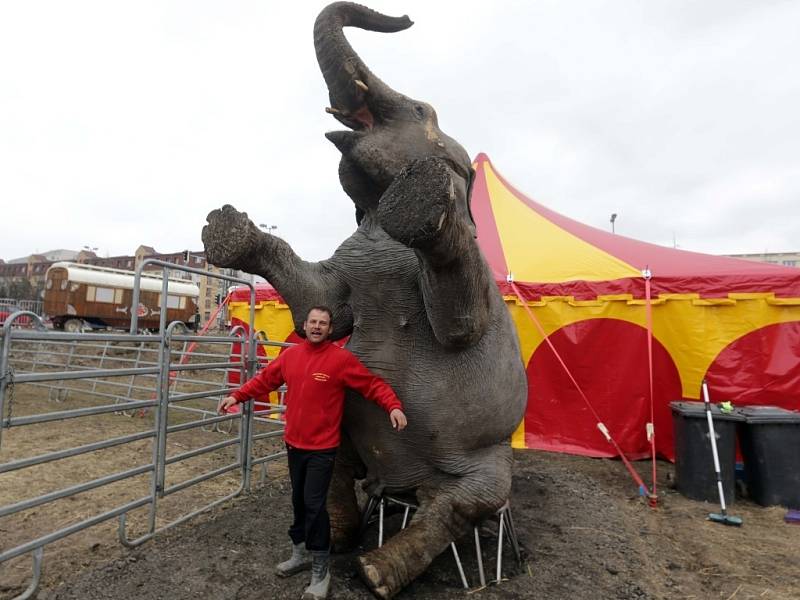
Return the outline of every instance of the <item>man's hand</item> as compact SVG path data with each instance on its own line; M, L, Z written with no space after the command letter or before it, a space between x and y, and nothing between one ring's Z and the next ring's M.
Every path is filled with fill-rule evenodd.
M393 409L389 415L391 423L393 428L399 431L403 430L407 425L407 419L405 415L402 410L398 409Z
M218 404L217 409L218 414L222 415L227 414L227 409L238 403L237 402L236 398L232 396L228 396L221 399Z

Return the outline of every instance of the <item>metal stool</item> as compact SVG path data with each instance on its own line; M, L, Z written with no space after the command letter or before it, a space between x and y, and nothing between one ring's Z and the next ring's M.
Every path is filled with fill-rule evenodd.
M410 511L418 509L418 505L408 498L385 494L370 497L362 515L360 537L363 535L376 508L378 509L378 546L382 547L384 534L384 517L385 507L389 503L403 507L404 512L401 529L405 529L410 518ZM500 583L502 575L502 552L504 537L504 531L509 541L517 562L521 564L521 556L510 507L510 503L508 499L495 513L498 519L498 539L495 583ZM480 583L481 588L486 585L479 531L481 523L473 528ZM450 545L454 556L462 584L465 589L470 589L454 540Z
M510 506L510 500L506 500L503 506L498 509L495 514L498 518L498 539L496 565L496 574L495 583L500 583L502 575L502 554L504 531L507 535L509 540L515 557L518 564L521 564L521 555ZM474 535L481 588L486 585L479 534L479 525L474 526Z

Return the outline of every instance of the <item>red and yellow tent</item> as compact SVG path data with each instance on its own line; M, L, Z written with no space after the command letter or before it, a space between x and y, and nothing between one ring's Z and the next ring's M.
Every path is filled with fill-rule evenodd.
M619 454L597 427L600 420L627 456L637 458L649 455L648 422L654 425L656 451L665 457L673 458L672 428L669 401L699 398L701 380L707 379L713 401L730 400L736 405L767 404L800 410L800 269L677 250L634 240L581 224L544 207L519 192L498 173L484 153L475 158L476 179L473 187L472 208L480 245L508 305L520 337L522 356L528 372L529 394L525 418L513 437L513 446L599 456Z
M768 404L800 410L800 270L666 248L617 235L581 224L544 207L519 192L497 172L485 154L479 154L473 165L476 171L471 206L480 245L516 325L530 386L526 416L513 436L513 446L604 457L619 454L597 427L601 421L627 457L641 458L651 453L647 423L653 423L656 452L673 458L670 400L699 399L701 381L706 377L713 401L730 400L736 405ZM280 296L267 284L257 286L256 328L272 340L285 341L293 329L290 312ZM234 323L247 323L249 295L244 288L231 293L229 313ZM646 268L652 273L649 282L642 273Z

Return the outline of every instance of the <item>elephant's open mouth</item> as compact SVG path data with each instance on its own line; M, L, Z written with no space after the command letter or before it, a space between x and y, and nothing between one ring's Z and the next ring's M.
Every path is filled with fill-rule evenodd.
M358 110L351 112L336 108L326 107L326 112L333 115L336 119L346 126L353 130L358 131L366 129L371 130L376 122L372 112L366 104L361 106Z
M339 122L353 131L340 131L342 130L328 132L324 135L345 155L361 136L372 130L375 124L375 118L372 112L366 103L354 112L349 112L342 109L326 107L326 112L333 115Z

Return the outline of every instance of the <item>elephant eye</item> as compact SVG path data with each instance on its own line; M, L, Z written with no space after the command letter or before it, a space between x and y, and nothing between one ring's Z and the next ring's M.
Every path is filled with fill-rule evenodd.
M423 107L417 104L414 108L417 117L421 119L424 118L425 112Z

